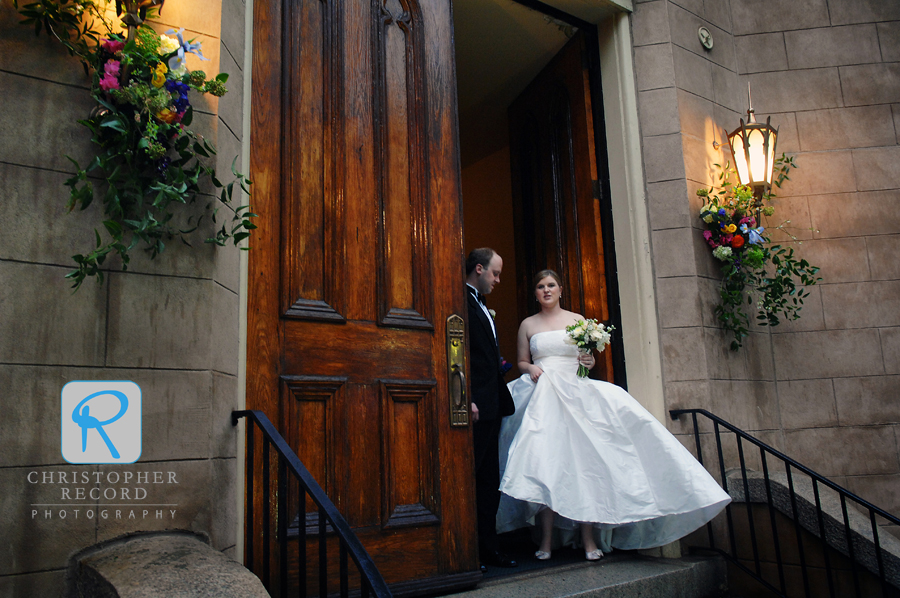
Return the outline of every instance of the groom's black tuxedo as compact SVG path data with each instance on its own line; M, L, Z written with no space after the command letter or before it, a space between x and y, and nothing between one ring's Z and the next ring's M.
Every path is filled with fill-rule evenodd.
M496 515L500 500L499 452L498 447L501 418L513 414L515 410L513 399L503 379L499 348L487 316L482 309L472 289L467 285L466 290L468 298L468 326L472 401L479 409L479 420L473 426L476 487L476 502L480 551L484 553L496 553L499 547L496 532Z

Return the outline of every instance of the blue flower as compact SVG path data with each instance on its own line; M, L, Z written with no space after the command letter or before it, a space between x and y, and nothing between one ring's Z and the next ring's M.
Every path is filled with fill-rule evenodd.
M748 237L748 242L751 244L759 244L763 242L761 234L765 230L763 226L758 228L749 230Z
M723 207L718 210L718 214L721 216L727 216L726 211Z
M166 35L176 34L180 45L175 55L168 62L168 66L170 70L175 71L184 66L185 66L185 57L186 53L192 53L196 55L202 60L209 60L202 55L200 43L186 42L183 37L184 28L180 28L177 32L173 29L167 30Z

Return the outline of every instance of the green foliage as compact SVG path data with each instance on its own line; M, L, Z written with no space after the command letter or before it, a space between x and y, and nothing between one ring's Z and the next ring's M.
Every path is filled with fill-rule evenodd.
M34 26L37 35L44 29L62 42L82 63L91 78L91 95L98 104L87 119L78 121L89 130L97 153L85 167L70 157L76 172L64 183L70 188L69 210L89 208L97 195L102 199L104 215L92 250L72 256L77 268L67 275L76 290L88 278L94 276L101 285L104 279L103 266L110 254L119 254L123 270L127 270L130 259L129 252L137 246L145 250L152 259L164 251L167 242L177 238L190 245L189 236L209 217L215 225L215 233L204 241L222 247L230 241L237 245L255 230L249 205L235 205L236 188L249 195L250 181L235 169L236 157L232 164L233 180L225 185L217 178L215 168L205 163L217 153L210 142L189 129L193 114L187 91L223 96L228 75L223 73L208 81L203 71L188 72L182 60L185 53L201 54L199 44L162 37L146 25L138 25L132 40L114 32L102 6L91 0L42 0L22 6L23 24ZM203 210L185 208L200 201L206 203Z
M721 261L723 278L719 293L720 301L715 310L718 321L733 337L729 347L736 352L742 345L743 339L749 335L751 313L759 326L777 326L781 321L798 319L804 300L810 294L805 288L819 283L818 268L795 256L794 248L771 243L764 227L759 226L761 218L774 215L774 207L768 204L775 195L769 191L757 202L748 188L729 182L734 172L726 163L719 175L720 188L701 189L696 193L708 202L701 210L700 216L707 226L704 237L713 250L713 255ZM796 166L792 158L782 155L775 163L775 186L779 187L787 180L789 171ZM786 232L785 222L774 228Z

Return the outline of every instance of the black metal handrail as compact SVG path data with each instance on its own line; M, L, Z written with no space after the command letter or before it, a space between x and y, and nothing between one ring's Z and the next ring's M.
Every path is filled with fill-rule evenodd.
M307 494L318 507L319 569L319 597L324 598L328 595L327 572L327 532L334 532L339 540L339 563L340 597L349 597L348 552L357 568L361 579L360 596L366 598L371 594L378 598L392 598L392 594L372 559L338 510L264 413L257 410L232 411L232 424L236 426L241 417L253 421L263 433L262 482L264 491L270 488L270 446L274 447L277 456L276 539L279 551L279 596L286 597L288 592L288 541L298 541L298 595L304 598L307 594L306 565L306 547L307 525L303 520ZM248 425L246 452L249 469L247 480L247 521L250 540L247 544L246 563L253 563L256 520L254 510L255 425ZM270 508L264 507L262 514L262 582L270 594L271 543ZM296 535L288 533L288 472L294 477L302 489L297 504L301 520Z
M803 527L814 534L824 544L822 553L830 598L838 598L835 576L826 546L830 546L849 557L855 594L856 598L862 598L859 567L860 563L878 575L883 597L895 596L897 591L887 577L886 561L890 556L896 565L896 559L885 551L880 540L876 516L894 525L900 525L900 519L854 494L719 417L703 409L676 409L669 412L673 420L678 420L681 415L691 414L698 461L703 464L698 414L712 421L719 467L723 487L728 493L729 479L725 462L720 427L735 434L740 472L738 494L742 489L746 508L754 568L750 568L738 560L732 505L727 506L725 516L729 545L727 549L716 546L712 521L707 525L709 546L776 595L787 598L787 587L776 518L776 507L773 498L773 480L769 470L768 456L783 463L789 494L789 517L793 520L805 597L811 598L811 581L801 532ZM756 526L751 505L751 482L760 482L764 484L778 577L777 584L765 578L762 571ZM826 532L825 515L819 490L821 484L839 495L843 525L833 526ZM866 540L859 530L852 529L848 501L862 513L868 513L869 528L874 546L875 563L863 561ZM795 486L805 478L794 478L799 473L811 479L815 511L814 521L803 525L799 505L802 501L813 504L798 493ZM744 440L760 449L761 477L748 470L743 448ZM839 530L843 537L836 537Z

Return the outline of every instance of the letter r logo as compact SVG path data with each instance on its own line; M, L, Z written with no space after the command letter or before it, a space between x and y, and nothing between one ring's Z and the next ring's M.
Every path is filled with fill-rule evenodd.
M64 386L61 393L61 451L64 459L72 464L131 463L138 461L142 451L142 397L140 388L132 381L71 381Z

